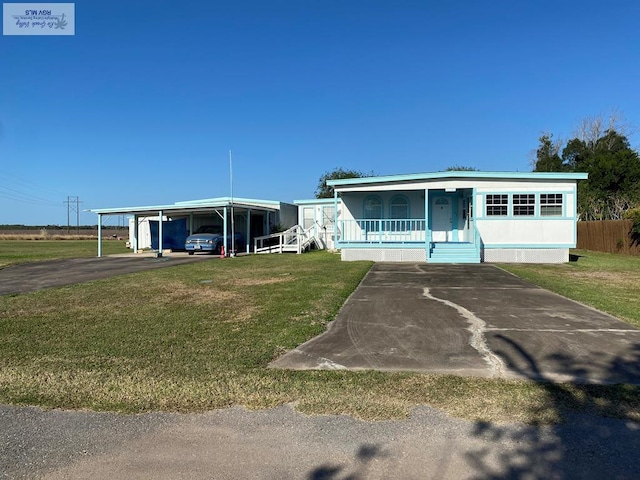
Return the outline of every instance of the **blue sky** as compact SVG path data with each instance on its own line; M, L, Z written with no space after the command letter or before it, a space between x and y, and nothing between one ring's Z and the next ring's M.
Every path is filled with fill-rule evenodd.
M83 0L75 3L75 36L0 36L0 224L67 224L66 196L79 196L82 209L161 204L229 195L229 149L233 150L233 187L235 196L287 201L311 198L322 173L340 167L383 175L439 171L456 164L492 171L530 171L530 155L543 131L567 138L583 118L618 109L632 125L640 125L640 31L637 27L640 3L628 1L402 1L355 0L191 1L172 2ZM82 212L81 224L96 224L97 216Z

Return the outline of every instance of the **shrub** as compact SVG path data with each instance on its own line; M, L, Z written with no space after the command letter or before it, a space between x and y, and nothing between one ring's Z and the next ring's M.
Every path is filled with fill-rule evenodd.
M632 220L632 225L630 230L629 235L634 245L640 245L640 207L635 207L637 208L630 209L625 212L623 216L624 218Z

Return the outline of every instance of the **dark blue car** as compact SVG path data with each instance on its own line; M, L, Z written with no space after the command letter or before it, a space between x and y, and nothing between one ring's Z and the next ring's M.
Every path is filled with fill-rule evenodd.
M197 252L205 252L209 253L220 254L224 241L224 237L221 226L211 225L206 225L198 228L195 233L187 237L185 244L185 249L190 256ZM235 240L235 250L243 246L245 241L243 233L236 232L234 236ZM231 236L227 235L227 247L230 251L232 247Z

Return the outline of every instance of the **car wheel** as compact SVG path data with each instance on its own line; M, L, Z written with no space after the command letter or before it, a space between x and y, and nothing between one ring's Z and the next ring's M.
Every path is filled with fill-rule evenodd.
M194 252L193 251L189 251L188 254L189 255L194 255Z

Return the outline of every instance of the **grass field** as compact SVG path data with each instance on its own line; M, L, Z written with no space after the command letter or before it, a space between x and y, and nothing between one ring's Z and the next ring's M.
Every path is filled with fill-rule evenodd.
M567 297L609 313L635 326L640 328L640 257L577 250L573 252L577 260L562 265L502 265L503 268L531 282Z
M19 263L48 260L63 258L73 258L97 256L97 239L89 240L78 240L74 239L62 240L4 240L0 238L0 268ZM102 244L104 255L129 252L132 250L127 249L124 241L112 240L104 240Z
M486 421L521 421L534 424L560 421L567 412L584 410L640 421L640 387L624 385L608 386L582 386L405 373L322 371L282 371L265 369L269 361L322 331L371 266L366 262L341 262L339 256L324 251L301 255L246 256L227 261L201 262L27 294L0 297L0 402L58 408L105 410L127 412L167 411L196 412L236 405L262 409L290 402L303 412L317 414L347 414L366 419L400 418L406 416L414 405L427 404L457 416ZM589 254L579 260L583 272L600 272L616 269L619 262ZM542 271L546 277L575 271L575 266L558 265ZM631 283L636 286L640 275L637 269ZM534 272L538 266L525 266L523 271Z

